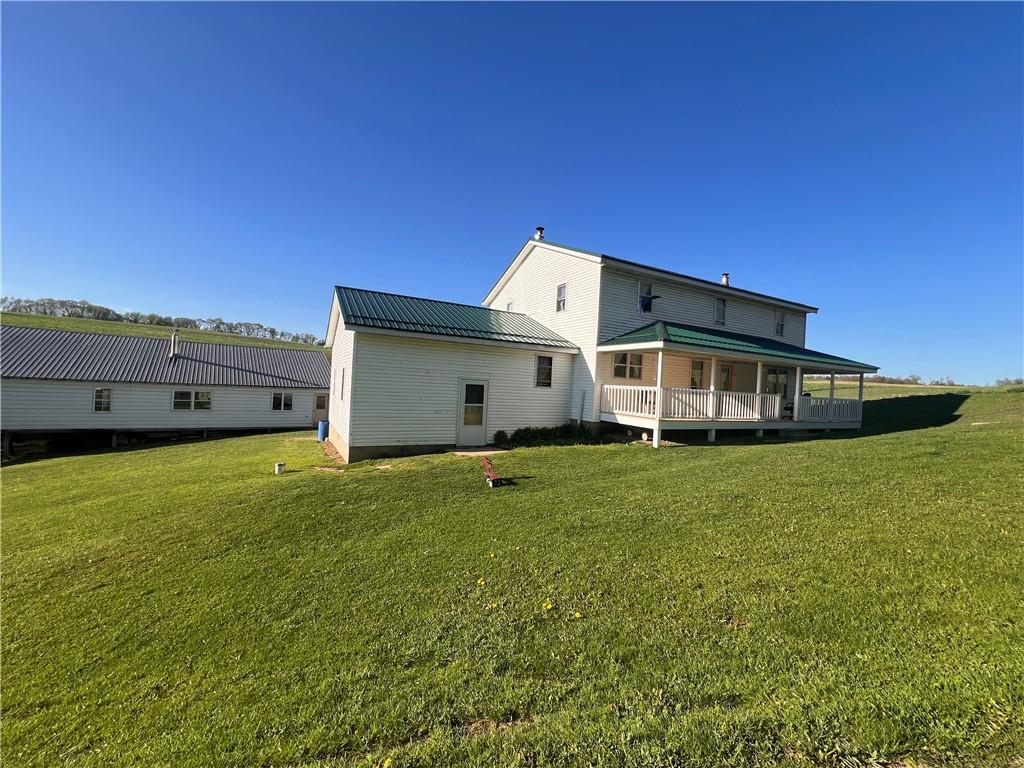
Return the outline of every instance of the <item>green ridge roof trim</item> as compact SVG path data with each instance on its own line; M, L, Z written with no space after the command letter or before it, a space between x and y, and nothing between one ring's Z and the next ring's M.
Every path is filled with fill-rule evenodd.
M495 310L483 307L340 286L335 287L345 325L350 325L433 335L572 349L576 349L576 345L560 336L525 314Z
M862 369L866 371L878 371L876 366L770 339L718 329L713 329L696 326L658 321L602 342L600 346L668 342L726 352L778 358L828 367L832 366Z

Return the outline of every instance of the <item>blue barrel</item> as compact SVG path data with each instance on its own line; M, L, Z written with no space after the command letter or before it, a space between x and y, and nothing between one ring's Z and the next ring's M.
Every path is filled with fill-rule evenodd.
M327 420L322 420L318 422L318 431L317 429L318 440L322 442L327 440L328 435L329 423Z

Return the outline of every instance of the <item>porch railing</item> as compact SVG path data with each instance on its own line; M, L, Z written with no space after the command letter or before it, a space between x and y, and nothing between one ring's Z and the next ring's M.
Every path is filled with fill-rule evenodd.
M800 398L798 417L798 421L811 422L853 422L860 421L862 417L862 402L858 399L818 397L811 397L805 396Z
M714 392L707 390L684 388L662 388L661 419L686 420L775 421L781 418L782 401L780 395L722 391ZM657 387L617 385L603 385L601 392L601 409L606 412L650 418L656 418L657 406Z

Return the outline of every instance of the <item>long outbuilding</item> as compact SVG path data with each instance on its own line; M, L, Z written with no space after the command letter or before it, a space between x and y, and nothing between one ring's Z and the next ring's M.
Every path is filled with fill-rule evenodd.
M307 428L328 417L329 365L324 353L316 349L282 348L183 341L173 332L166 339L5 325L0 328L0 429L6 434L83 431L146 432Z

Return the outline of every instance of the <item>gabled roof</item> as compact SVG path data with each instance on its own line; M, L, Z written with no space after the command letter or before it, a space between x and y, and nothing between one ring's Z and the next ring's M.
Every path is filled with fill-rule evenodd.
M170 334L165 339L4 325L0 327L0 376L10 378L187 385L236 386L328 389L330 385L329 365L323 351L179 341L177 357L170 359Z
M871 373L879 369L875 366L770 339L718 329L712 329L697 326L657 321L603 342L598 346L614 346L665 342L744 356L775 358L799 364L804 363L815 367L855 369Z
M494 310L479 306L448 302L340 286L336 286L335 291L346 328L353 326L432 335L561 348L575 350L576 346L525 314Z
M590 261L613 267L659 274L678 281L696 285L715 293L749 298L785 306L802 312L817 313L817 307L766 294L735 287L669 270L632 261L547 240L539 240L529 238L513 260L492 287L484 299L485 304L511 276L518 267L531 247L552 247L568 251L586 258Z

